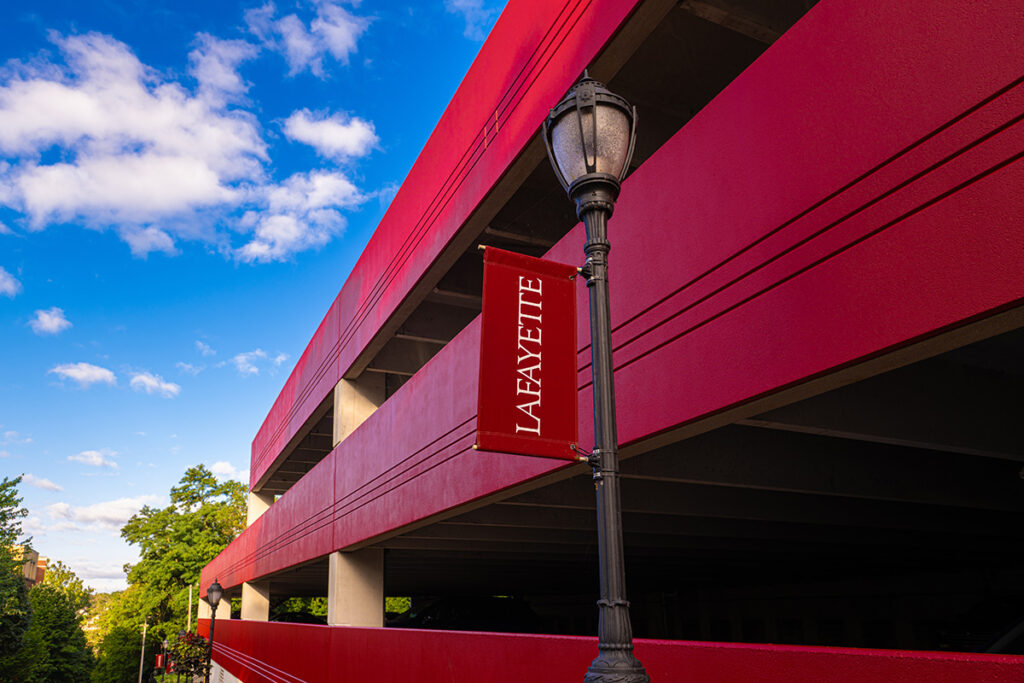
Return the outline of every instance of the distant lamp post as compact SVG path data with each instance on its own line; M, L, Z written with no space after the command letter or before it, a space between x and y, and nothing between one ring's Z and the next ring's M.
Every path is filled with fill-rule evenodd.
M162 643L163 651L163 656L161 659L161 680L163 680L166 675L167 669L167 662L169 641L165 638Z
M212 649L214 638L214 633L217 608L223 596L223 589L216 579L209 587L207 591L207 600L211 607L211 617L209 638L206 661L205 683L210 683L210 672L212 661Z
M578 83L551 111L544 125L543 134L550 160L560 183L577 206L577 216L584 222L586 234L584 275L587 279L590 306L595 448L587 459L593 467L596 486L600 583L599 618L599 653L590 666L584 680L593 683L649 683L649 677L633 653L632 631L626 594L613 377L607 259L610 248L606 228L635 147L636 109L585 73Z

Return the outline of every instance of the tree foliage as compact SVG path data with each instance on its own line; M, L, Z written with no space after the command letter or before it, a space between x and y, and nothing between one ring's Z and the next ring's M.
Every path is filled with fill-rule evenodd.
M171 489L169 506L160 510L147 506L130 519L120 533L129 543L139 546L141 558L137 564L126 567L130 584L143 584L154 590L170 594L198 581L201 569L244 529L246 501L244 485L234 481L219 482L204 465L188 468L178 485Z
M142 624L119 624L106 634L102 641L101 654L92 672L92 683L136 683L139 673L142 639ZM145 657L143 664L143 680L147 680L155 664L155 657L162 639L154 630L147 630Z
M32 620L29 631L42 645L43 655L35 664L35 680L51 683L87 683L93 661L82 628L78 605L81 604L74 592L64 590L58 585L48 584L44 581L30 589L29 596L32 608ZM72 572L70 576L80 584Z
M52 587L65 595L76 614L81 614L90 606L93 595L93 590L85 586L82 580L68 567L58 560L48 563L42 584Z
M111 595L95 596L68 567L59 561L51 563L42 582L27 591L21 572L20 552L16 557L12 547L20 542L27 547L28 539L22 539L20 520L27 514L16 491L21 477L0 480L0 680L4 683L84 683L90 679L96 683L133 683L138 679L144 622L147 626L144 673L150 671L162 640L174 641L187 620L188 588L197 584L200 572L245 526L246 488L236 481L219 483L207 467L190 467L170 493L170 504L164 508L145 507L122 527L121 536L140 549L140 561L126 568L129 589ZM88 619L90 638L86 638L81 624ZM89 646L97 653L94 664Z
M21 554L13 547L19 543L27 549L30 539L22 539L21 519L27 515L27 510L21 506L22 498L17 494L21 476L12 479L5 476L0 483L0 680L14 680L27 646L33 644L25 642L31 619L31 606L21 571Z
M205 676L208 668L206 658L210 642L202 636L192 633L186 633L183 638L176 638L170 643L169 652L170 657L174 664L175 672L190 680L196 677Z
M201 570L244 528L246 507L246 488L236 481L219 482L205 466L200 465L187 470L177 485L171 488L169 506L162 508L144 507L126 523L120 532L123 538L140 549L140 561L125 567L129 585L128 589L110 596L92 616L99 636L98 661L93 676L94 681L120 680L132 652L136 677L141 643L141 625L145 619L157 643L165 638L173 642L187 621L188 586L197 586ZM198 605L199 593L194 594L193 609Z

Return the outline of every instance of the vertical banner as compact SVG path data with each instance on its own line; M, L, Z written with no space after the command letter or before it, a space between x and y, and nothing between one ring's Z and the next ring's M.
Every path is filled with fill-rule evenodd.
M476 449L575 460L578 456L572 449L577 440L576 267L489 247L484 250L484 281Z

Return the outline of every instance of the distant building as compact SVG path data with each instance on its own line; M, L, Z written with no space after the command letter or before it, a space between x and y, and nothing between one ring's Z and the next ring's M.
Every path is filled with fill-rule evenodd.
M48 563L48 558L41 556L34 550L26 550L24 546L18 545L12 547L13 554L18 560L22 562L22 573L27 587L29 588L43 581Z

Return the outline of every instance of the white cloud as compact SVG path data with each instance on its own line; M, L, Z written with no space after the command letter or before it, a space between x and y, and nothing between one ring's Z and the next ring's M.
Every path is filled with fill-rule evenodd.
M275 23L275 28L280 36L280 46L290 67L289 75L294 75L308 68L316 75L323 76L322 60L320 56L322 50L313 34L308 31L303 23L296 15L292 14L284 17Z
M76 163L59 163L39 167L28 161L13 180L21 198L21 207L31 216L33 225L38 228L49 221L70 222L79 219L96 224L131 224L156 220L190 210L233 202L237 192L221 183L222 177L208 161L191 155L147 151L98 155L80 154ZM141 241L136 232L128 231L126 235ZM167 249L164 242L160 249Z
M131 498L122 498L86 506L74 506L61 502L50 505L46 509L51 518L71 522L80 527L119 531L124 524L145 505L158 502L160 497L152 495L143 495Z
M241 63L256 56L260 48L242 40L223 40L202 32L197 37L198 47L189 54L190 64L190 72L199 83L199 93L202 98L218 106L238 99L247 92L249 85L238 75L237 68Z
M151 226L144 228L133 226L123 226L118 231L119 236L128 244L133 255L139 258L147 258L150 252L161 252L175 256L178 252L173 239L166 231Z
M219 461L210 465L210 471L221 480L232 479L248 484L250 471L248 469L242 470L237 468L227 461Z
M165 398L174 398L181 392L181 386L175 383L166 381L160 376L152 373L143 371L134 373L130 382L131 388L136 391L143 391L150 395L157 394Z
M289 139L311 145L322 156L339 160L364 156L379 142L374 130L373 124L357 117L349 118L340 114L330 116L313 114L306 108L293 113L285 122L284 131Z
M79 561L74 563L73 567L76 574L88 583L88 580L101 579L125 579L122 563L99 564L87 561Z
M168 81L140 62L127 46L105 35L90 34L54 38L64 62L48 61L45 55L29 63L13 63L0 78L0 152L14 160L0 168L0 202L26 214L31 228L41 229L51 222L80 222L92 228L115 227L137 255L156 250L172 252L174 238L210 239L210 220L196 220L202 210L231 208L245 197L242 185L263 181L266 147L253 114L223 107L222 102L204 94L216 85L227 87L222 74L218 82L211 60L229 61L242 50L237 45L202 39L193 64L200 78L199 95L194 96L177 83ZM41 164L40 153L55 147L62 149L60 162ZM160 220L160 230L151 226Z
M102 383L112 385L116 384L116 376L111 370L85 362L78 362L59 365L49 370L47 374L57 374L60 378L75 380L83 389L95 383Z
M36 310L34 318L28 324L37 335L56 334L71 327L72 323L66 319L63 309L56 307L51 307L50 309L44 310Z
M0 458L7 458L11 457L11 455L9 451L4 450L0 450Z
M14 233L7 225L0 221L0 235L13 235Z
M30 473L25 473L22 478L22 482L41 489L53 491L63 491L64 488L45 478L37 477Z
M21 283L4 268L0 265L0 294L12 298L16 296L22 289Z
M157 251L174 256L182 239L214 244L217 251L247 262L286 260L299 251L319 247L344 231L342 210L354 208L374 194L362 193L343 173L319 171L297 173L277 184L270 179L267 145L255 113L228 104L243 102L247 86L236 69L259 51L257 45L200 34L190 56L190 72L197 82L192 90L141 63L127 46L106 35L92 34L53 37L61 58L44 53L26 62L11 62L0 74L0 155L11 161L0 162L0 206L22 212L30 229L39 230L55 223L73 223L97 230L112 229L139 259ZM345 62L369 22L332 2L318 1L309 27L294 15L276 20L273 4L245 13L251 31L265 43L285 52L294 68L321 72L325 55ZM288 135L335 159L355 159L369 152L378 141L371 122L355 117L316 115L302 109L287 120ZM21 283L0 267L0 294L12 297L21 290ZM44 153L57 150L56 161L44 163Z
M328 54L340 63L347 64L350 56L356 51L358 40L368 27L371 19L354 15L330 0L319 0L315 5L316 16L308 26L294 13L275 20L276 9L273 3L267 3L259 8L245 12L245 19L251 33L261 40L264 45L283 54L289 66L289 74L293 76L307 70L319 77L325 77L324 58Z
M317 18L311 22L311 31L320 38L322 44L333 57L343 64L347 64L350 55L356 51L358 39L368 27L370 22L368 18L354 16L338 5L327 0L321 0L317 6Z
M477 41L483 41L500 11L495 8L488 8L484 6L483 0L445 0L445 8L450 13L461 15L465 21L464 37Z
M288 360L289 356L287 353L279 352L273 359L273 364L278 367Z
M193 376L198 375L204 368L204 366L196 366L192 364L184 362L179 362L175 365L180 371Z
M356 207L368 198L341 172L314 171L307 174L295 174L279 185L268 189L265 194L266 212L249 212L243 217L242 225L252 227L253 235L252 240L236 251L236 257L245 262L263 262L286 259L293 253L324 245L335 235L340 234L347 223L338 209Z
M259 373L259 369L256 363L259 360L265 359L267 355L262 349L258 348L252 351L240 353L234 356L231 361L235 366L239 374L243 376L255 375Z
M15 430L8 430L3 432L1 442L4 444L29 444L33 441L31 437L25 437Z
M97 450L89 450L83 451L76 455L67 456L69 461L77 462L94 467L106 467L115 469L119 466L112 458L118 454L110 449L104 448Z
M196 340L195 343L196 348L202 356L211 356L216 354L216 351L207 344L199 340Z

